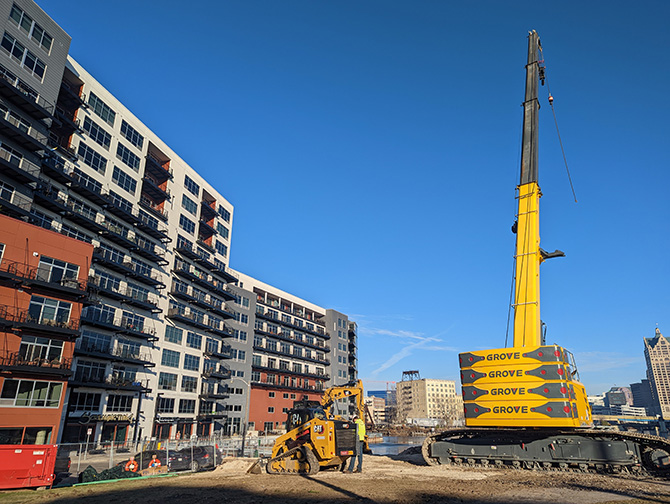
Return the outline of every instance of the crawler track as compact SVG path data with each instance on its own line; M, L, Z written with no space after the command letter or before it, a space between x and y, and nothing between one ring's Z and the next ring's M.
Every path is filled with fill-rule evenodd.
M670 440L664 438L632 432L578 429L572 430L562 429L526 429L456 428L426 438L422 447L423 459L430 465L457 465L555 471L570 471L612 473L646 474L670 478Z

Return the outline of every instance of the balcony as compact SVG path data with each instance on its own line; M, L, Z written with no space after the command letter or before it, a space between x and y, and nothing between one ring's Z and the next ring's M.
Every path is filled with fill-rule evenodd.
M102 206L106 205L107 201L107 195L103 192L101 184L91 178L74 171L72 175L73 182L70 184L70 188L77 193L82 195L89 200L94 202Z
M318 379L328 380L331 377L327 374L312 373L310 372L296 371L292 369L280 369L276 367L265 366L254 364L252 364L252 369L255 370L268 372L273 374L282 375L284 374Z
M234 330L229 327L224 323L219 324L215 325L214 324L207 327L206 331L211 334L224 338L234 336Z
M316 392L321 393L324 391L323 382L315 382L319 384L311 385L307 386L301 385L302 386L286 384L271 382L267 380L251 380L251 385L255 387L268 388L283 389L300 391L311 392Z
M204 377L207 379L214 378L214 379L227 380L231 378L232 374L231 370L225 366L219 365L218 369L216 368L203 370L202 375Z
M112 314L106 314L93 312L82 314L81 319L82 324L84 324L139 338L149 341L157 341L158 339L155 335L155 330L144 326L144 324L139 324L124 317L116 317Z
M196 328L204 330L208 330L209 326L205 323L204 318L191 313L187 313L184 311L173 307L168 310L167 317L175 321L181 322Z
M109 251L99 247L94 247L92 258L93 263L97 263L119 273L129 276L134 273L134 269L130 266L131 262L123 260L121 257L117 257ZM119 262L120 258L123 262Z
M60 121L60 126L56 128L60 134L69 135L75 132L82 132L81 121L74 117L74 111L66 111L63 107L57 106L55 116L59 123Z
M147 197L141 196L139 204L144 208L148 210L155 216L163 221L167 221L168 217L167 211L161 208L153 202Z
M0 96L15 104L32 117L38 119L47 119L52 117L54 112L54 105L41 97L33 90L24 85L21 81L9 72L3 71L0 74Z
M48 151L48 141L47 137L32 127L28 127L13 116L8 115L4 116L0 113L0 131L4 136L23 148L32 152L41 151Z
M156 201L162 202L171 198L169 189L160 186L167 185L167 181L160 182L149 175L145 172L143 179L142 192L147 194Z
M170 163L168 161L164 162L158 159L149 153L146 157L145 168L145 173L149 173L157 182L162 183L169 179L169 180L173 180L173 171L168 167L163 166Z
M0 213L19 219L30 219L32 206L32 200L28 197L14 191L8 194L4 190L0 194Z
M217 234L216 230L212 225L207 222L203 220L201 220L197 223L199 223L199 232L200 236L203 236L207 238L211 237L213 235Z
M208 202L204 200L201 203L201 218L208 220L212 219L218 215L215 208L216 204L216 201Z
M216 251L214 247L214 246L209 243L207 243L201 236L195 241L198 245L214 254Z
M206 356L224 360L232 358L232 348L228 345L222 345L221 351L216 351L205 349L204 353Z
M160 275L144 268L143 266L133 262L123 263L129 268L131 272L129 276L146 285L152 286L157 289L161 289L165 288L165 284L162 281Z
M213 269L211 270L213 274L219 277L226 283L236 283L238 280L238 278L232 274L226 271L225 267L222 267L218 265Z
M42 172L51 178L63 184L69 184L75 181L73 177L74 167L68 162L53 154L50 154L42 159Z
M277 348L273 348L258 344L254 342L253 347L254 350L258 350L262 352L288 357L305 361L312 362L326 366L330 365L330 361L324 358L318 358L309 357L302 355L296 355L288 351L283 351Z
M71 368L71 359L57 358L52 359L40 358L35 358L29 359L21 355L19 351L0 357L0 370L5 371L28 373L33 376L38 375L68 377L72 375Z
M73 200L68 200L66 203L67 211L64 216L67 219L78 224L95 233L102 233L105 229L104 224L97 221L97 212L86 209Z
M44 316L36 317L24 311L20 311L15 307L5 305L0 307L0 325L6 328L10 328L29 331L31 333L42 333L50 337L53 335L70 338L79 336L79 320L75 319L63 320L57 320L48 318Z
M64 80L61 83L61 91L59 94L59 102L65 103L68 108L77 108L82 107L87 108L88 106L86 103L86 97L84 94L80 94L80 88L75 88L75 86L71 85Z
M9 152L3 148L0 148L0 168L4 174L13 179L24 184L35 182L39 181L39 176L41 172L41 168L37 165L23 158L19 158Z
M153 222L147 214L140 212L138 215L138 219L137 226L140 230L152 237L159 240L164 243L172 241L168 234L167 229L159 227L158 222Z
M151 361L151 357L149 353L144 353L136 351L131 351L124 347L112 348L112 344L98 344L79 339L75 347L74 354L84 356L102 359L114 362L124 362L141 365L147 368L155 367L155 364Z
M204 399L216 399L220 400L229 398L230 396L228 389L228 387L213 387L203 386L200 393L200 397Z
M133 225L137 224L139 220L138 216L133 213L132 204L130 207L126 207L120 202L115 200L115 199L110 193L106 193L103 195L105 199L105 204L103 205L107 210L107 211L116 216Z
M134 250L137 254L153 262L158 265L163 266L168 265L170 262L165 259L165 255L156 251L155 245L142 237L136 235L136 242L137 248Z
M216 269L217 266L212 262L208 254L199 251L194 259L195 262L201 266L209 270ZM202 243L199 239L197 244L202 245Z
M10 281L14 286L23 285L27 287L36 287L42 290L47 290L58 294L81 298L87 297L86 283L74 278L51 278L51 270L37 267L28 267L27 265L13 261L3 261L0 265L0 277L6 281Z
M122 373L113 373L105 377L95 373L83 372L76 370L69 382L70 387L77 388L83 387L92 388L99 388L109 390L116 390L137 391L147 393L151 391L148 387L148 380L140 380Z

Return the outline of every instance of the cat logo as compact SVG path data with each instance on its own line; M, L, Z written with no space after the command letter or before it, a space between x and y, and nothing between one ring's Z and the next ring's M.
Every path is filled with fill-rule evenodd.
M323 432L323 425L314 425L314 432L318 434Z

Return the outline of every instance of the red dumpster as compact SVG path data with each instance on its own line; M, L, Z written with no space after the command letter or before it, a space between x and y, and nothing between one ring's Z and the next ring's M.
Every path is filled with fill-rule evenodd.
M54 469L57 453L57 445L0 445L0 489L4 489L51 486L54 478Z

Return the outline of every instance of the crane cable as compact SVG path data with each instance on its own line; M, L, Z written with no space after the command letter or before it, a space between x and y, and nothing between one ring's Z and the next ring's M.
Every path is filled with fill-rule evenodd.
M551 93L548 81L545 75L545 80L547 81L548 99L552 112L556 129L559 142L568 178L573 196L575 203L577 203L577 200L566 157L557 121L557 119L553 103L554 99ZM539 49L541 55L541 59L544 60L543 51L541 47Z

